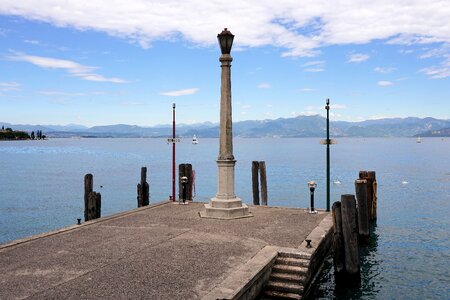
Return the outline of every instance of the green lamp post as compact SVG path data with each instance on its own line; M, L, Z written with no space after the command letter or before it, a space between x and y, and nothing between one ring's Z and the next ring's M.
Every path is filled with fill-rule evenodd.
M326 186L327 190L326 201L326 211L329 212L330 210L330 143L331 143L329 135L329 111L330 109L329 100L327 97L326 101L326 105L325 108L327 112L326 127L327 136L326 141L326 165L327 163L326 170L326 179L327 181Z

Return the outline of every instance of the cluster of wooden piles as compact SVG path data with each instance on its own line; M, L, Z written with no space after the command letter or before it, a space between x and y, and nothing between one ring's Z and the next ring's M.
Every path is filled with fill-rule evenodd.
M335 201L332 207L334 233L332 247L336 284L340 285L349 286L360 285L360 276L359 247L368 245L370 235L370 223L376 221L377 215L376 211L377 205L377 188L376 175L374 171L360 171L359 178L355 182L356 197L351 194L341 195L341 201Z

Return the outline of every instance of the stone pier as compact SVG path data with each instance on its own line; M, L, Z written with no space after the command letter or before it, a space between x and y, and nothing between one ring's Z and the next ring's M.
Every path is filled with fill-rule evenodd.
M253 217L225 221L218 219L201 218L198 213L205 203L192 203L184 205L163 202L113 216L94 220L53 232L15 241L0 246L0 299L15 299L19 298L40 299L82 298L97 299L210 299L216 297L233 297L254 280L260 269L269 268L268 262L274 250L280 247L299 249L304 246L304 239L311 234L330 213L308 214L305 209L252 206Z

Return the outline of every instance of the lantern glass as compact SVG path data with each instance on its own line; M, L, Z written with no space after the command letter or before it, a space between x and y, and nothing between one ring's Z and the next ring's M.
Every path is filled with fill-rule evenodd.
M220 34L217 35L222 54L230 54L233 42L234 36L232 33L225 28Z

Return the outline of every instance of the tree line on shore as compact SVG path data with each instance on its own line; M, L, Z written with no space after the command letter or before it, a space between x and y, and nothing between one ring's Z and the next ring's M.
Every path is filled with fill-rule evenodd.
M32 130L31 135L24 131L16 131L11 128L4 128L4 126L3 125L0 131L0 140L33 140L37 139L38 140L46 139L46 137L42 132L42 130L37 130L36 133Z

